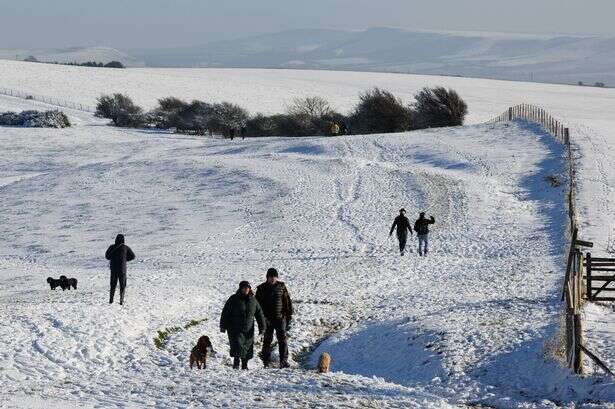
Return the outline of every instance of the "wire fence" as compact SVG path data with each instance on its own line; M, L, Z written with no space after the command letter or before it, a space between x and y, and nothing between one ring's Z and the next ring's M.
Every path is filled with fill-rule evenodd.
M58 98L35 94L13 89L5 88L0 88L0 94L8 96L41 102L51 105L87 112L91 113L95 113L95 107Z

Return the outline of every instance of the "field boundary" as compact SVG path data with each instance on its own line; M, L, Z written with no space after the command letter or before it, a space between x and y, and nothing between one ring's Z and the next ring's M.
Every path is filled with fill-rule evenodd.
M58 98L35 94L8 88L0 88L0 95L10 96L27 100L32 100L60 107L92 113L95 113L95 107Z
M582 317L581 312L584 300L587 296L586 286L583 282L584 278L584 267L582 247L593 247L593 243L578 239L579 232L576 209L576 182L577 172L574 158L572 154L571 137L569 128L543 108L529 104L520 104L509 108L501 114L486 123L506 122L518 119L541 125L546 131L559 142L565 145L568 168L568 183L567 190L568 214L569 218L566 244L569 249L566 272L562 292L562 301L565 301L565 356L568 367L573 370L575 374L583 374L583 353L609 374L613 374L596 356L583 345Z
M570 250L568 256L567 268L562 293L562 300L566 302L566 322L565 351L567 365L577 374L583 374L581 349L582 341L582 324L580 312L582 305L583 290L582 279L582 254L577 245L578 228L575 201L576 179L576 168L572 154L569 128L565 127L562 123L543 108L528 104L520 104L509 108L497 117L491 119L488 123L508 122L518 119L541 125L546 131L559 142L565 145L568 165L568 184L567 188L568 216L568 235L566 243Z

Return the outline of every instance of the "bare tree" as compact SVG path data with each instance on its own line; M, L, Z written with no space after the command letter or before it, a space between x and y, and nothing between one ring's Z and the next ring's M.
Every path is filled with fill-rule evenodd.
M321 118L330 115L334 112L328 101L321 97L317 96L310 96L302 98L295 98L290 106L287 107L287 114L293 116L304 116L313 119Z

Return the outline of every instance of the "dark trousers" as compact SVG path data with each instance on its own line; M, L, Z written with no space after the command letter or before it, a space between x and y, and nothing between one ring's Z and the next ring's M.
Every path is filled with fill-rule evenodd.
M399 242L399 246L400 252L403 252L405 250L407 239L407 234L399 234L397 235Z
M273 333L275 329L279 349L280 363L286 363L288 360L288 352L286 328L286 321L284 318L278 319L269 320L264 334L262 352L262 358L264 363L269 364L272 350L271 345L273 339Z
M126 274L121 273L117 273L111 272L110 285L110 296L109 303L113 303L115 293L118 282L120 286L120 304L123 304L124 300L124 295L127 281Z

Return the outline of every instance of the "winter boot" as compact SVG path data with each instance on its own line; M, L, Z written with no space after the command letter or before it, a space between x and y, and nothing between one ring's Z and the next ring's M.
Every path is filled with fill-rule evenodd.
M248 360L246 359L242 359L241 362L241 369L244 370L248 370Z
M289 368L290 366L288 362L286 361L282 361L281 363L280 361L280 366L278 367L283 368Z
M234 357L233 362L233 369L239 369L240 359L239 357Z

